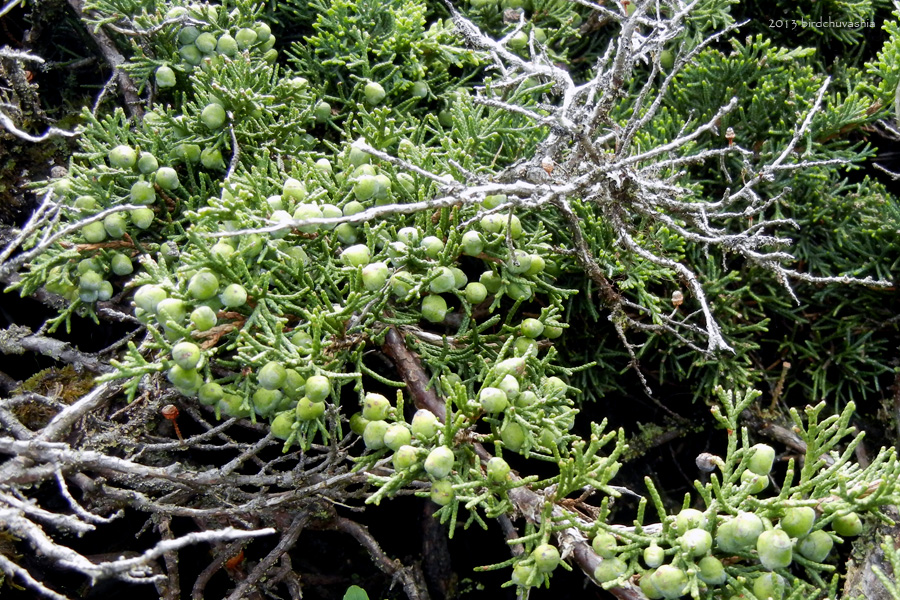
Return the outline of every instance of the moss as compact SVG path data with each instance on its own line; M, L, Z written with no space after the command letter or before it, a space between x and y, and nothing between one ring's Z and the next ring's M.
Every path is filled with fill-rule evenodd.
M652 449L660 445L660 440L670 440L686 435L688 431L674 424L642 423L638 423L637 427L639 431L630 438L628 442L628 449L623 455L623 460L628 461L635 460L643 456Z
M16 552L15 543L20 540L5 529L0 528L0 555L10 559L17 563L21 558L21 554ZM5 584L14 589L21 590L25 589L15 584L11 579L7 579L1 571L0 573L0 586Z
M50 397L67 404L71 404L91 390L95 384L93 374L77 372L70 364L62 368L52 367L41 371L25 381L14 391L13 395L32 392ZM52 408L42 403L31 401L16 406L14 411L18 419L29 429L36 430L46 425L56 413Z

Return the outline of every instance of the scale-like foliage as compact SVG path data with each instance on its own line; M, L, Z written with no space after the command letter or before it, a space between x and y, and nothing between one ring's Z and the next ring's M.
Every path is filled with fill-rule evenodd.
M469 2L462 15L453 7L413 0L195 4L101 0L85 7L94 26L110 27L131 57L124 69L151 98L142 118L83 112L79 146L66 177L43 185L48 213L23 246L34 254L16 287L26 295L44 287L70 300L50 331L78 313L95 316L100 303L133 293L134 313L149 335L122 354L105 380L125 379L130 397L153 375L216 414L267 423L286 448L335 452L348 427L365 445L352 453L358 470L369 474L371 505L410 489L442 506L436 515L451 528L521 513L528 522L511 543L521 550L487 568L512 568L510 584L527 588L548 583L561 551L598 584L658 597L724 598L790 592L795 599L834 595L838 582L830 545L857 534L855 522L898 500L898 463L894 450L881 450L865 468L852 462L852 401L883 393L883 377L891 373L898 324L884 298L899 255L900 208L886 188L869 178L849 183L846 172L875 154L860 132L884 115L897 83L890 68L898 31L887 26L888 45L867 71L848 67L829 80L811 43L784 47L761 35L733 37L732 2L644 2L604 8L558 1ZM694 399L717 398L711 411L728 444L724 456L705 456L707 477L675 513L651 480L633 524L616 523L610 503L624 492L615 483L627 455L625 429L610 430L598 397L626 398L673 383L687 387ZM760 392L740 392L778 379L778 394L815 408L791 412L804 458L773 471L774 448L753 443L740 418ZM840 18L863 19L873 8L866 2L843 6ZM798 509L811 509L815 517L805 529L790 524ZM833 44L849 44L859 32L830 32ZM640 373L641 392L622 382L629 368ZM510 473L509 457L536 469ZM770 548L769 538L788 537L788 549ZM600 506L574 510L597 492ZM749 518L751 534L730 531ZM785 361L802 375L785 380ZM651 503L659 523L644 523ZM582 409L594 422L577 428ZM820 398L835 403L831 417Z

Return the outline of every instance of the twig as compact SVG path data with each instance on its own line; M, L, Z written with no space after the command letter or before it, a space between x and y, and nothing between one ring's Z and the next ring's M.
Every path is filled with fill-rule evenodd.
M422 519L421 523L422 533L421 539L422 561L422 567L424 574L432 585L438 599L447 599L453 596L453 567L447 534L443 525L434 517L439 507L435 503L427 502L422 508Z
M19 381L11 377L3 371L0 371L0 393L10 393L20 385Z
M27 351L39 353L59 361L74 365L78 369L82 368L95 373L104 373L111 372L112 368L98 359L94 356L72 349L70 344L46 336L35 334L26 326L11 325L8 329L0 330L0 351L4 354L22 354Z
M792 449L802 456L805 456L807 449L807 444L793 430L763 418L745 411L742 417L747 424L749 428L764 436L779 442ZM820 459L828 466L834 465L835 460L831 455L827 454L821 454Z
M0 426L14 436L17 440L25 440L33 438L35 434L21 423L17 417L5 406L0 406Z
M101 28L88 28L87 32L94 39L107 62L112 68L126 102L126 108L132 117L139 118L143 116L143 104L138 94L134 84L127 72L122 69L125 59L109 36ZM85 23L87 19L83 11L83 0L67 0L77 15Z
M44 134L37 136L32 135L19 129L11 118L4 113L0 111L0 124L15 136L26 141L35 143L39 143L56 136L72 137L78 134L67 131L54 127L49 127Z
M240 552L247 541L238 541L230 544L216 552L214 560L205 568L195 580L192 590L192 600L204 600L205 596L205 588L209 581L222 567L225 563Z
M4 16L14 9L17 5L21 4L21 0L10 0L7 4L0 9L0 17ZM7 48L0 49L0 55L5 56L10 56L5 52L12 52L7 49Z
M791 363L787 361L783 361L780 376L773 391L771 404L769 410L774 411L779 400L783 392L784 384L789 371L791 367Z
M232 591L227 600L241 600L249 589L262 579L276 563L284 553L288 552L295 544L302 530L309 518L309 514L304 511L295 517L289 528L284 532L278 544L264 559L259 562L243 581Z
M178 558L175 551L167 552L163 555L166 566L167 582L165 589L165 596L164 600L180 600L181 594L180 592ZM173 540L174 538L171 529L171 517L162 514L157 521L157 528L163 540Z
M55 441L66 435L71 428L77 421L90 412L95 410L121 389L120 385L110 382L105 382L98 385L90 392L55 416L37 437L40 441L47 442Z
M61 595L47 587L32 577L28 571L11 560L4 555L0 553L0 571L10 575L13 579L18 578L26 587L31 589L38 593L42 596L54 600L70 600L65 596Z
M334 528L350 535L366 549L375 564L382 572L400 579L405 592L410 600L429 600L428 591L418 584L409 567L403 565L399 561L389 558L383 551L378 543L365 526L343 517L335 516L332 520Z
M126 204L111 207L78 221L70 223L56 231L48 227L38 243L26 251L12 259L8 257L42 227L58 218L59 210L59 205L53 201L53 192L49 191L43 198L41 203L23 228L19 235L0 252L0 278L6 278L21 266L45 251L63 237L70 236L77 232L90 223L101 221L110 215L135 209L143 208L139 205Z

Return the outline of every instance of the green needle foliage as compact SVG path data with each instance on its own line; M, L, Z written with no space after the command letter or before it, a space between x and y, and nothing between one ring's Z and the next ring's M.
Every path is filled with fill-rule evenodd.
M685 12L671 2L600 6L551 0L472 1L456 6L409 0L312 2L235 0L205 5L159 0L97 0L84 8L93 26L108 26L129 60L123 67L147 100L143 117L84 111L69 174L39 187L52 211L23 247L38 249L15 286L26 296L43 287L71 301L49 327L69 326L73 314L94 316L110 298L133 298L133 313L149 334L124 352L105 379L123 379L133 399L143 378L159 376L216 414L267 423L286 451L336 449L349 430L364 441L350 452L358 470L369 473L369 505L410 490L441 505L437 517L455 528L524 514L515 552L485 569L508 569L510 586L549 585L560 554L595 583L656 598L835 597L843 569L832 550L898 499L900 468L894 450L881 450L864 469L850 459L861 438L850 423L856 402L880 398L893 372L898 330L888 288L900 255L900 208L884 184L852 172L877 152L861 133L890 115L895 93L898 31L888 24L885 48L866 65L843 65L827 76L821 49L851 44L859 32L827 29L824 40L739 36L732 2L700 1ZM710 399L727 451L704 459L710 468L676 512L649 478L643 495L616 485L627 451L625 428L611 428L597 399L632 397L665 385L685 386L694 399ZM801 454L782 470L758 465L772 448L754 445L740 415L780 373L779 393L807 409L790 411ZM610 501L627 493L641 497L636 521L616 524ZM874 7L859 2L832 18L867 19ZM811 509L811 526L795 534L794 509ZM593 520L575 508L596 493ZM406 366L386 371L373 349ZM815 20L821 7L799 15Z

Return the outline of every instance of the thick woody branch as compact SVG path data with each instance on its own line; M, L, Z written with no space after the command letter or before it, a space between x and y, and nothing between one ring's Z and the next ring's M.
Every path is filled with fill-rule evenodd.
M390 327L387 333L383 349L388 356L392 358L399 373L406 384L417 407L428 409L443 421L446 415L444 404L437 396L433 389L428 388L429 376L424 370L418 356L412 353L407 347L401 335L395 327Z

